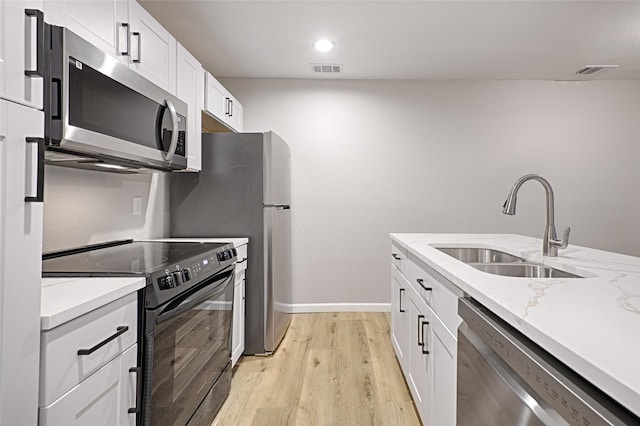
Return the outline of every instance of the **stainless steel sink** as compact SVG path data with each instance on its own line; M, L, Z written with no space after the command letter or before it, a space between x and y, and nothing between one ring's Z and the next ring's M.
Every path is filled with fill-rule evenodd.
M516 256L497 250L473 247L453 247L449 248L435 247L439 250L481 271L496 275L527 278L584 278L577 275L536 263L530 262L520 257Z
M528 278L581 278L583 277L543 265L526 262L528 263L512 263L508 264L492 263L485 263L469 264L479 270L487 273L504 276Z
M465 263L502 263L525 262L525 259L500 251L486 248L473 248L469 247L459 248L445 248L435 247L439 250Z

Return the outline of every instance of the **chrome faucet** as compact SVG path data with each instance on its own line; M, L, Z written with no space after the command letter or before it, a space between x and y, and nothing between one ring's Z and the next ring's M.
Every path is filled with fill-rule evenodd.
M554 221L554 200L553 191L548 181L539 175L529 174L518 179L512 188L503 206L503 213L509 215L515 215L516 211L516 195L522 184L530 180L535 180L542 184L545 189L546 193L547 222L543 239L543 256L557 256L559 247L563 249L568 246L570 229L569 227L565 227L562 241L557 239Z

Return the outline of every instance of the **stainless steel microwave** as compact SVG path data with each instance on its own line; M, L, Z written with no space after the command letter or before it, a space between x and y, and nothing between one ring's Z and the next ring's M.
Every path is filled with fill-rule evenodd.
M154 84L114 58L108 55L67 29L55 26L46 26L47 52L45 87L45 163L70 167L128 173L179 170L186 168L187 156L186 126L187 122L187 105L176 97Z

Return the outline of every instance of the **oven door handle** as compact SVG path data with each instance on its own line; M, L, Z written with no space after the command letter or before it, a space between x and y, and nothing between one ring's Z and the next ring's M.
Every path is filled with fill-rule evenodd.
M235 278L234 269L235 268L231 267L226 271L211 278L211 281L205 283L192 292L188 292L163 307L157 318L156 322L160 323L192 308L207 299L226 290L228 286L233 284Z

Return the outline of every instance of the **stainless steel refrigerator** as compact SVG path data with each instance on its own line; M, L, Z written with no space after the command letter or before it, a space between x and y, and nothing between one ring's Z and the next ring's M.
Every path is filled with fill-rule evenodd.
M202 169L200 173L175 173L171 175L170 188L171 219L171 237L249 237L245 300L246 315L245 330L245 354L262 354L274 352L285 334L291 318L292 288L291 255L291 189L290 150L285 141L273 132L260 133L218 133L202 135Z

